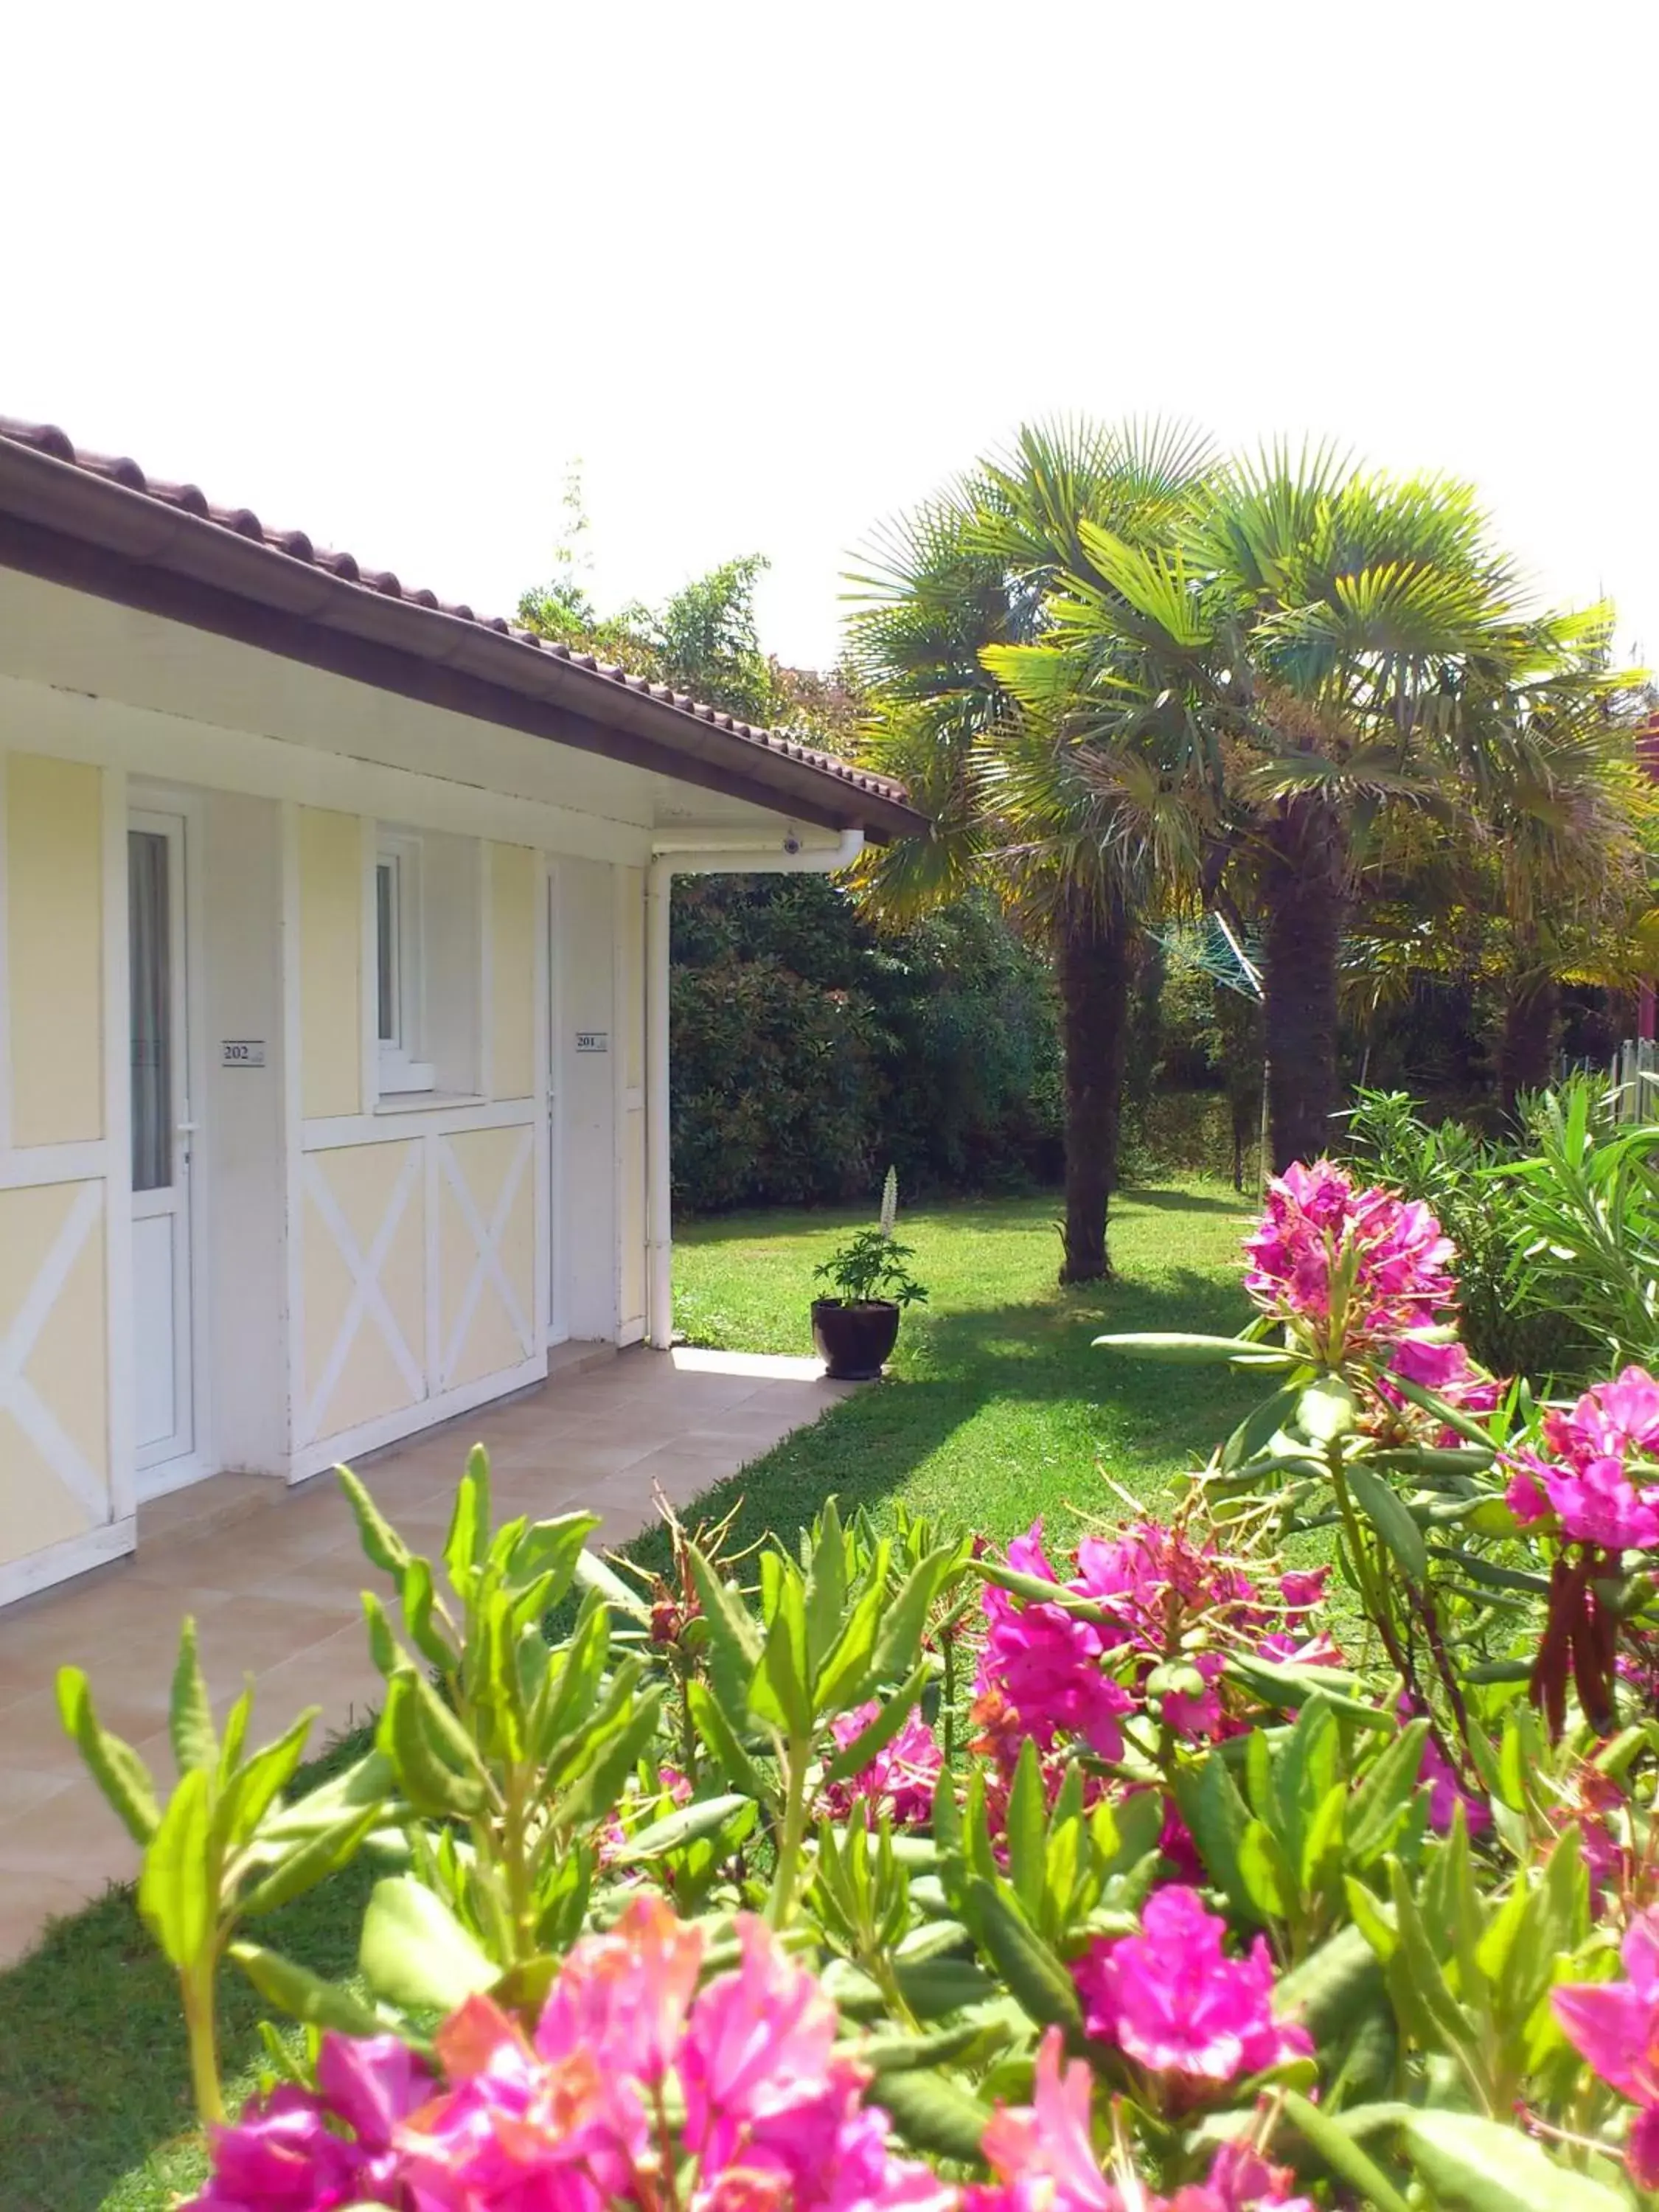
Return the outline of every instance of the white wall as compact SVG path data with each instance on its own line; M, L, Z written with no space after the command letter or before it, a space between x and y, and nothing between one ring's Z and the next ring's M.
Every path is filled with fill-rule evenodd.
M202 1054L207 1091L198 1103L198 1188L207 1207L209 1280L198 1301L198 1334L204 1364L208 1439L216 1467L227 1470L286 1475L289 1458L283 1032L280 809L274 801L213 793L204 805L205 927L198 939L204 951L206 1030ZM222 1065L225 1039L263 1043L264 1066Z
M615 1341L618 1316L615 1052L618 1042L613 995L615 898L612 868L598 863L566 860L560 863L558 933L562 939L562 993L556 1051L561 1091L562 1220L556 1210L555 1231L567 1294L568 1334L574 1340ZM604 1034L609 1048L604 1053L576 1050L578 1033Z

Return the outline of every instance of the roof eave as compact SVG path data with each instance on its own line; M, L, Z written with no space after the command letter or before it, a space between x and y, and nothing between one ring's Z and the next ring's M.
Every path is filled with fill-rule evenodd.
M414 599L394 597L268 543L28 447L0 439L0 562L398 692L711 788L823 827L860 829L874 842L925 832L927 817L855 770L822 767L777 733L731 727L731 719L654 695L496 627Z

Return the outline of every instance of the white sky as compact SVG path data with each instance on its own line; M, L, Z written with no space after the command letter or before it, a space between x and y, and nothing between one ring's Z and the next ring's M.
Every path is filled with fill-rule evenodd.
M1616 596L1628 645L1659 660L1659 410L1653 0L1255 0L980 5L977 0L598 0L592 5L217 0L210 6L13 3L4 13L0 411L58 422L78 443L119 453L493 613L549 571L567 462L582 457L600 600L656 597L731 554L769 554L762 632L787 659L820 664L834 656L842 568L868 529L1032 416L1059 410L1187 415L1236 442L1280 431L1334 433L1378 463L1455 470L1478 483L1519 553L1555 597Z

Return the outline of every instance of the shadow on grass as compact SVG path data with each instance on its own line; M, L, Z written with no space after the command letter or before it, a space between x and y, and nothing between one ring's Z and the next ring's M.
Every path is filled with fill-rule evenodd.
M1184 1189L1174 1190L1127 1185L1116 1195L1116 1202L1184 1214L1206 1213L1247 1217L1256 1212L1256 1201L1248 1194L1218 1195Z
M740 1501L736 1540L793 1534L833 1492L848 1512L866 1506L880 1520L919 1470L987 1407L1052 1413L1065 1456L1057 1474L1000 1457L985 1468L967 1450L932 1510L1004 1536L1060 1497L1054 1486L1088 1475L1091 1437L1108 1427L1127 1464L1200 1455L1252 1402L1252 1386L1223 1369L1176 1370L1091 1348L1099 1332L1172 1328L1231 1334L1244 1316L1237 1289L1200 1271L1173 1269L1147 1279L1079 1287L1034 1303L931 1315L908 1334L896 1379L859 1391L701 1499L689 1518L713 1518ZM130 1891L118 1891L55 1929L35 1954L0 1978L0 2129L7 2212L159 2212L199 2179L185 2052L173 1978L138 1920ZM374 1869L362 1862L260 1927L261 1938L325 1977L349 1976ZM238 1973L222 1978L222 2051L228 2081L257 2058L259 2003ZM642 1565L665 1566L667 1545L657 1529L628 1547ZM362 1747L359 1731L311 1770L316 1779ZM292 1716L256 1714L261 1735L275 1734Z
M1081 1286L1039 1303L929 1315L902 1355L896 1379L866 1387L702 1496L684 1518L713 1522L736 1507L732 1543L744 1547L774 1533L788 1539L833 1494L845 1515L866 1508L880 1522L918 1470L986 1407L1074 1408L1082 1428L1110 1429L1117 1453L1169 1459L1203 1455L1255 1401L1255 1386L1224 1368L1173 1369L1092 1348L1092 1337L1103 1332L1175 1329L1231 1334L1245 1317L1237 1291L1197 1270L1172 1270L1157 1280ZM625 1547L627 1557L652 1571L666 1568L670 1551L665 1532L654 1528ZM959 1496L937 1510L964 1524L982 1520L985 1503L969 1470ZM999 1474L997 1497L1018 1499L1018 1469ZM1039 1495L1021 1519L988 1532L1004 1537L1048 1503ZM1090 1445L1082 1444L1077 1476L1091 1472Z

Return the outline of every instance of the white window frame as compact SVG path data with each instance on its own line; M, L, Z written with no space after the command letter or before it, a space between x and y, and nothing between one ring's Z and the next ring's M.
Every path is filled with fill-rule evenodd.
M434 1066L419 1056L424 1040L424 951L420 838L415 835L381 829L377 833L372 903L374 918L375 969L369 1013L378 1048L378 1088L381 1096L398 1096L431 1091L434 1085ZM392 1037L380 1036L380 876L388 868L392 877Z

